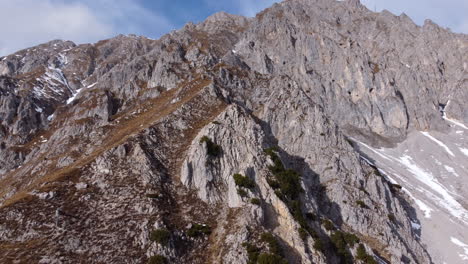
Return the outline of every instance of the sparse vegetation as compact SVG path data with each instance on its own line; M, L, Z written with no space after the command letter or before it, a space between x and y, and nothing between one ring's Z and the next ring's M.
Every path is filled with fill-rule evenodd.
M248 196L248 193L243 189L240 188L238 189L237 190L238 195L242 197L243 198Z
M239 187L250 189L254 189L255 187L255 181L246 176L240 175L242 174L234 174L233 177L236 185Z
M283 164L281 160L275 152L273 148L265 149L265 153L270 156L273 162L273 165L269 166L269 170L273 173L274 179L270 179L269 183L271 183L270 186L278 188L284 196L286 198L290 200L296 200L301 192L303 192L300 182L300 175L295 171L291 169L286 169Z
M260 253L261 249L256 246L246 242L242 244L245 248L247 252L248 256L248 264L256 264Z
M367 255L367 253L364 246L362 245L364 244L359 244L356 252L356 259L360 260L364 260Z
M261 204L261 200L258 198L253 198L249 201L253 204L256 205L260 205Z
M306 213L305 215L308 219L312 221L316 221L317 218L315 214L311 212Z
M390 191L395 194L396 193L402 190L403 187L401 185L397 184L391 184L390 187Z
M313 246L315 250L323 252L324 250L324 244L321 238L315 238Z
M299 233L302 239L306 239L308 232L316 241L316 250L323 250L323 243L317 241L319 238L316 232L311 228L307 222L307 220L302 211L302 205L300 199L300 195L303 191L300 180L300 174L293 170L285 168L281 160L277 154L278 148L273 147L264 150L265 154L269 156L273 162L273 165L269 166L269 170L273 176L267 180L270 186L275 190L275 194L288 205L289 210L294 218L300 226ZM315 220L315 215L308 215L308 218L314 218L311 220Z
M359 245L356 252L356 259L360 260L366 264L377 264L377 262L371 255L367 254L366 250L363 244L359 244Z
M333 251L337 253L337 254L340 258L342 263L350 264L353 263L353 259L351 254L347 246L347 243L343 235L343 232L339 231L335 231L330 237L331 241L333 245L334 249Z
M222 148L211 140L208 136L203 136L200 140L200 144L201 144L205 143L207 148L207 154L211 157L216 157L220 156L222 152Z
M361 187L358 189L368 195L370 195L368 191L363 187Z
M188 230L187 231L187 235L190 237L198 237L211 234L211 230L210 226L203 224L193 224L191 228Z
M350 247L354 247L355 244L360 242L360 240L356 235L351 233L343 232L342 234L344 239L346 242Z
M246 249L248 256L248 260L247 264L287 264L288 262L284 258L282 250L280 245L278 241L274 235L270 233L266 232L261 235L261 241L267 244L268 248L268 251L250 243L246 242L241 245Z
M368 63L370 68L372 69L372 73L374 74L378 74L376 73L380 72L380 68L378 64L370 61Z
M327 231L331 231L335 229L335 227L333 223L328 219L324 219L323 221L322 219L322 224Z
M309 234L308 233L306 230L307 229L305 229L301 227L301 228L298 229L299 235L301 239L305 241L307 238Z
M280 256L275 254L265 253L263 253L259 255L257 264L288 264L287 260L286 260Z
M368 209L368 206L365 204L366 203L361 200L357 200L359 201L356 201L356 203L359 207L364 209Z
M150 235L150 240L158 243L162 245L167 245L170 239L170 232L166 229L159 229L152 231Z
M354 234L345 232L338 230L334 232L333 233L330 237L333 247L333 251L337 253L341 260L341 263L353 263L353 258L349 250L349 248L353 248L355 244L360 242L359 238Z
M266 243L268 244L269 249L271 253L276 254L281 256L282 254L282 252L281 247L277 239L275 238L273 234L266 232L268 233L263 233L261 236L261 240Z
M148 261L148 264L166 264L168 263L167 258L161 255L157 255L150 257Z
M159 198L159 194L152 193L150 194L146 194L146 197L151 199L155 199Z

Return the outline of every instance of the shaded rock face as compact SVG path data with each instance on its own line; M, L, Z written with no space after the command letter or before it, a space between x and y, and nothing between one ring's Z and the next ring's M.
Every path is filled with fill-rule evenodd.
M353 142L357 140L376 146L390 146L405 139L414 130L436 130L443 133L450 129L443 118L462 123L468 121L466 69L468 38L443 29L428 21L420 28L404 15L398 17L387 12L371 13L357 1L291 0L275 5L250 19L219 12L198 25L190 24L157 40L134 36L120 36L93 44L77 45L70 42L54 41L0 58L0 257L8 262L72 263L78 260L87 263L142 263L159 254L172 263L254 263L261 258L277 258L292 263L349 263L360 260L383 263L431 263L432 259L412 225L416 216L410 202L380 173L372 162L367 162ZM164 239L152 232L168 230Z

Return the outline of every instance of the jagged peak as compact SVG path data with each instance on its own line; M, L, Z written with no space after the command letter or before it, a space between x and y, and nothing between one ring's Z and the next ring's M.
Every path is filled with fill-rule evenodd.
M206 21L215 22L219 21L234 20L241 19L245 19L245 17L228 13L224 11L219 11L221 12L214 13L214 14L207 17Z
M209 23L224 23L237 24L241 26L245 26L248 22L249 19L243 16L232 14L222 11L214 14L210 16L203 22L204 24Z

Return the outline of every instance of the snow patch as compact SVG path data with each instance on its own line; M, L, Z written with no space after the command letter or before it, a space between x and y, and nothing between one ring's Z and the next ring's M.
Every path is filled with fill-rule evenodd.
M411 225L414 230L420 230L421 229L421 225L415 222L411 221Z
M67 103L66 101L67 105L73 102L78 94L82 89L81 87L80 89L79 89L74 93L73 94L67 101Z
M450 238L452 243L460 247L464 250L464 254L459 254L462 260L468 260L468 245L462 242L456 238L452 237Z
M414 200L416 204L424 214L424 217L427 218L431 218L431 212L434 210L432 209L420 200L417 199L413 197Z
M446 152L448 152L451 156L455 156L451 150L442 142L438 140L432 136L427 132L421 132L422 134L430 139L446 150Z
M353 138L350 138L354 141L357 142L362 145L369 149L373 152L380 156L381 157L389 161L392 161L392 159L388 157L388 156L381 153L382 150L378 150L373 148L366 144L358 141Z
M96 82L92 84L87 86L87 88L91 88L95 86L97 83L98 82Z
M468 130L468 127L466 126L462 123L454 119L451 119L444 116L443 118L448 121L454 124L455 125L465 129Z
M411 157L405 155L399 159L399 162L407 168L409 172L416 176L416 179L423 183L435 192L439 196L433 195L434 200L441 206L446 209L447 209L450 214L455 217L468 224L468 213L456 200L444 186L440 184L437 180L431 173L427 172L414 163Z
M42 113L43 111L43 109L39 107L36 106L35 111L39 113Z
M443 119L444 119L454 124L455 125L465 129L468 130L468 127L466 126L462 123L457 120L448 118L446 115L445 107L446 109L449 105L450 103L450 99L447 103L447 105L441 109ZM457 132L458 134L458 131Z
M48 122L49 121L53 120L54 116L54 114L53 114L47 117Z
M468 156L468 149L464 148L460 148L460 150L464 155Z
M450 173L451 173L457 177L459 177L459 176L453 168L449 166L445 165L444 164L444 168Z
M78 190L82 190L87 188L89 186L85 183L80 182L80 183L75 184L76 189Z

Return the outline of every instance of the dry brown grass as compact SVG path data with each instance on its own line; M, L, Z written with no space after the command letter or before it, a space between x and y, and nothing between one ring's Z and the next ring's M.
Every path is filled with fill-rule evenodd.
M102 144L89 155L82 157L69 166L56 170L49 168L50 172L43 177L33 180L32 184L22 188L15 194L4 202L0 208L9 206L29 196L29 192L40 187L42 184L59 180L73 173L76 169L80 169L92 162L97 157L101 155L106 151L115 147L123 143L130 137L149 127L174 111L192 99L205 87L212 81L210 80L196 79L189 83L184 83L180 88L171 90L163 93L158 97L147 102L143 105L137 105L133 108L127 110L124 115L119 119L119 123L112 127L108 134L110 136L105 139ZM122 118L127 114L144 107L147 110L129 119ZM15 177L6 177L0 183L3 186L8 186ZM176 103L171 103L179 89L184 92L179 94L179 99Z
M392 259L391 258L391 256L387 249L387 246L381 243L381 242L374 238L367 236L361 236L363 235L359 236L360 239L367 244L380 255L380 257L384 258L389 264L388 260Z

